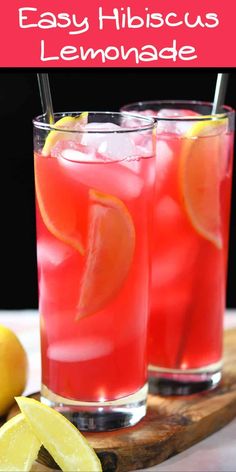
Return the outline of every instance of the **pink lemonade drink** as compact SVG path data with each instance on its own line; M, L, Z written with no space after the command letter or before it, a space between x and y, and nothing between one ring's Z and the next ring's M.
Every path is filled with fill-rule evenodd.
M43 116L34 120L35 140L35 182L36 194L39 307L41 320L42 380L41 398L43 402L55 407L69 417L81 430L109 430L134 424L144 416L146 410L147 374L146 336L149 306L149 300L151 212L155 174L154 121L140 117L122 124L123 115L119 113L90 113L55 114L55 126L46 124Z
M228 241L232 172L234 113L229 107L222 107L221 113L216 116L212 115L212 105L204 103L178 102L149 102L130 106L130 110L138 111L144 115L154 116L157 121L157 146L156 150L157 180L154 209L154 243L152 261L151 313L148 338L150 387L153 392L157 391L166 394L186 394L213 387L220 381L222 364L222 349L223 317L225 306Z

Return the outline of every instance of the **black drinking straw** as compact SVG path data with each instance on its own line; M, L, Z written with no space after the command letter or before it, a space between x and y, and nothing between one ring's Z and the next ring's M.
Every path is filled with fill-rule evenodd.
M212 115L220 113L222 105L224 105L228 82L229 74L225 73L218 73L217 76L215 90L213 103L212 110ZM191 304L186 311L183 329L181 338L175 361L175 368L180 370L183 357L185 350L188 337L188 333L191 325L191 315L190 317L191 309Z
M37 74L39 89L41 101L43 112L44 115L47 123L52 124L54 123L54 115L53 110L52 99L50 89L49 79L48 74L44 73L41 73Z
M218 73L216 83L214 98L212 110L212 114L220 113L220 108L221 110L222 105L224 105L227 87L229 75L228 73Z

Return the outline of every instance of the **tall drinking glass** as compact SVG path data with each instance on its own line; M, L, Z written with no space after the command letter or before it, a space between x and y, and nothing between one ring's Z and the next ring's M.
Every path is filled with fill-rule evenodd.
M45 121L45 116L39 116L34 121L35 176L37 231L37 247L39 302L41 325L42 377L41 401L59 410L82 430L109 430L135 424L146 414L147 370L146 336L149 306L149 295L151 210L155 175L154 120L140 117L125 119L121 113L101 112L78 113L55 114L55 124L51 125Z
M154 245L152 259L151 313L148 339L149 351L150 390L168 394L187 394L216 386L221 378L222 361L223 317L225 305L228 246L228 235L230 208L233 152L234 112L230 107L223 106L218 114L212 114L212 104L203 102L153 101L126 105L121 110L155 117L157 124L157 146L156 150L157 184L155 195L154 226Z

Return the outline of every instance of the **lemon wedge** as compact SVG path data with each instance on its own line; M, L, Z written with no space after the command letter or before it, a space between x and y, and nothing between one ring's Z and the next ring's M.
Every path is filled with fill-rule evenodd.
M29 423L35 435L48 451L62 470L66 472L102 472L101 464L94 450L89 444L86 439L73 424L66 419L61 413L33 399L25 397L16 397L16 400L22 412Z
M90 203L88 243L86 257L85 271L82 279L77 319L90 315L104 308L119 292L125 281L130 269L135 249L135 227L131 216L125 204L117 197L91 189L89 195Z
M211 116L211 119L195 123L184 136L180 159L179 174L180 192L183 202L184 207L190 222L196 231L207 240L214 244L216 248L221 249L223 245L221 230L220 186L221 174L220 170L222 167L221 161L222 143L222 134L227 130L227 118L221 118L213 120Z
M71 135L67 131L75 129L78 124L83 125L87 123L88 116L88 112L82 112L78 117L68 116L63 117L54 124L54 127L57 128L50 131L45 141L44 148L43 146L42 153L45 157L46 156L50 155L51 150L59 140L64 140L71 139Z
M5 472L10 471L23 472L30 471L33 463L36 460L41 444L40 440L35 436L30 426L22 413L12 418L3 425L0 429L0 471Z
M74 199L66 180L63 181L63 185L68 191L64 190L64 192L61 191L62 186L59 172L57 160L53 158L48 159L50 162L40 156L35 155L34 163L35 189L38 205L42 219L49 232L55 236L58 239L76 250L82 255L84 254L84 250L81 237L77 223L78 215Z

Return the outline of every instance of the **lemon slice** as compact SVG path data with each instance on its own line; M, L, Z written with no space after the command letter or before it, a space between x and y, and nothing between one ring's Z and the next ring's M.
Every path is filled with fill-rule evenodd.
M0 471L5 471L3 472L12 471L20 472L30 471L33 463L36 460L41 444L40 440L35 436L30 426L22 413L12 418L3 425L0 429Z
M90 189L90 199L89 228L87 254L84 275L82 280L77 319L90 315L104 308L119 292L125 281L130 269L134 253L135 245L135 230L132 218L125 204L117 197Z
M57 129L50 131L45 141L44 148L43 146L42 153L45 157L46 156L50 155L51 150L59 140L66 140L71 139L71 134L64 130L71 130L75 129L79 125L83 125L87 123L88 112L83 112L77 117L67 116L63 117L54 124ZM62 129L60 132L60 127Z
M48 451L62 470L66 472L98 472L102 471L101 464L94 450L89 444L84 436L80 433L76 427L57 411L33 399L24 397L15 397L20 408L30 425L35 435Z
M180 191L184 206L190 222L196 231L207 240L214 244L216 248L221 249L223 245L221 230L220 199L221 162L222 142L222 133L226 130L227 122L227 118L202 121L194 124L186 134L184 138L184 142L181 153L179 172Z
M63 175L61 175L58 165L57 160L53 158L44 158L36 155L34 162L35 188L36 196L41 216L43 221L49 232L61 241L75 249L82 255L84 254L84 249L82 244L77 222L78 214L73 196L70 190L69 183L68 184L64 178L63 183L63 187L69 191L64 190L63 195L61 190Z

